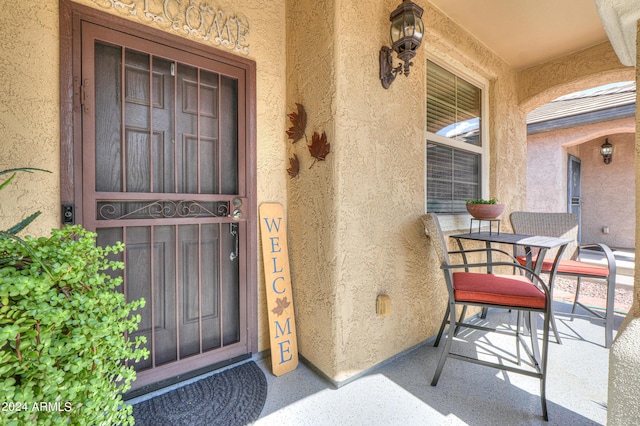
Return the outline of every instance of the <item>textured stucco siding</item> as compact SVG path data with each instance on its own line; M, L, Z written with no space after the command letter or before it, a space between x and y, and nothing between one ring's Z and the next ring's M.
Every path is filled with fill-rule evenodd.
M12 184L0 192L0 229L5 229L38 210L43 213L29 228L29 233L36 235L46 235L52 227L58 226L60 214L59 198L60 160L59 137L59 88L58 55L59 45L58 22L58 2L50 0L39 2L21 2L3 6L3 10L0 14L0 37L3 52L0 56L0 85L2 92L0 99L0 129L2 152L0 159L0 169L31 167L45 169L52 173L18 174Z
M518 107L515 94L515 73L506 64L428 3L424 1L425 39L408 78L400 74L388 90L381 87L378 72L378 53L382 45L388 44L388 15L397 5L396 1L356 3L336 0L290 2L288 10L288 111L295 111L295 103L303 103L309 116L308 135L325 130L332 148L327 160L312 165L302 141L288 149L301 159L301 174L289 181L289 203L292 267L301 354L334 381L341 382L425 340L436 332L446 305L446 292L441 272L432 258L418 218L424 210L425 103L425 70L427 53L460 65L489 82L491 165L492 192L511 207L523 204L524 176L501 168L497 164L523 162L526 150L524 116ZM376 316L376 296L383 292L392 299L392 315L385 317Z
M614 426L640 424L640 268L635 268L634 299L632 307L619 330L610 350L609 365L609 379L607 413L607 424ZM640 115L636 114L635 164L640 164ZM635 216L637 223L640 218L640 197L638 197L638 186L635 190L636 195ZM637 28L636 47L636 55L640 56L640 23ZM640 227L636 227L636 253L640 247ZM636 83L640 82L640 68L636 68ZM636 181L640 182L640 168L636 168ZM640 98L636 91L636 106Z
M296 111L296 103L302 104L306 110L308 119L306 130L307 140L301 140L294 144L287 140L288 156L297 155L301 164L299 176L288 180L288 192L290 243L292 283L295 296L299 350L302 355L320 370L330 377L337 367L336 345L338 318L341 307L337 303L337 256L335 235L337 222L336 207L337 175L339 166L336 151L341 143L336 136L334 119L336 94L336 40L335 5L333 1L301 0L287 3L287 95L287 113ZM306 145L311 143L313 132L326 133L331 150L325 160L314 163Z
M603 159L599 152L601 146L604 142L604 138L598 138L593 141L580 146L580 157L582 161L582 242L587 243L600 242L616 248L635 248L635 134L626 134L615 134L608 137L609 142L614 145L614 157L610 164L604 164ZM608 233L602 231L604 227L608 228Z

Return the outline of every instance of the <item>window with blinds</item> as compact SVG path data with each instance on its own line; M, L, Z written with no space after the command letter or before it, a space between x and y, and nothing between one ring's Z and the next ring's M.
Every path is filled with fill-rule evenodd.
M427 71L427 131L438 135L478 146L482 145L480 128L481 120L481 90L471 84L432 62L428 60Z
M426 184L427 212L453 214L466 212L465 200L481 198L482 146L482 123L481 116L482 94L481 89L429 60L427 66L427 158Z
M427 211L437 213L466 213L465 200L480 198L480 155L463 151L429 141L427 141Z

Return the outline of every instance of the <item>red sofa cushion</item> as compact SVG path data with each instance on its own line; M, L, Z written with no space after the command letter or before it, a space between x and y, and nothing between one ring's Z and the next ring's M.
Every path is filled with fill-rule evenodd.
M457 302L473 302L531 308L544 309L546 305L546 298L544 293L539 289L526 277L517 275L505 275L464 272L457 272L453 274L454 296Z
M609 271L608 267L601 266L574 260L561 260L558 266L557 273L567 275L586 275L598 277L609 277ZM553 259L549 259L545 258L543 263L542 270L544 272L550 272L553 265ZM517 259L521 265L526 265L526 256L518 256Z

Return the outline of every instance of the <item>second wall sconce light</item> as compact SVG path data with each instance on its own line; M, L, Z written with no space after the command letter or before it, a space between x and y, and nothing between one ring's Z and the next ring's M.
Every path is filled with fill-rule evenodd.
M423 9L414 3L408 0L404 0L390 15L391 26L390 30L391 48L383 46L380 52L380 77L384 88L387 89L395 79L396 75L404 71L405 77L410 74L411 59L415 56L417 50L421 44L424 33L424 25L422 19ZM393 65L393 60L392 51L396 52L399 59L404 62L395 67Z
M608 137L606 140L605 138L605 143L601 146L600 150L600 154L604 157L603 158L605 164L610 164L612 159L613 150L613 146L612 144L608 142Z

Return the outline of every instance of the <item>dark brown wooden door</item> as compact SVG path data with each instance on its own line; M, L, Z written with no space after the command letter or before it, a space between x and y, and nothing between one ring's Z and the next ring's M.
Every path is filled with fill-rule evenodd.
M139 313L143 317L136 335L145 336L151 356L135 365L138 375L134 389L197 370L250 352L247 319L247 253L253 243L247 237L255 222L247 207L253 203L247 177L252 163L245 130L248 111L245 99L246 75L243 69L126 33L84 21L81 25L82 122L82 186L81 224L96 231L101 245L123 241L126 248L121 257L125 264L123 290L129 300L145 297L146 305Z

